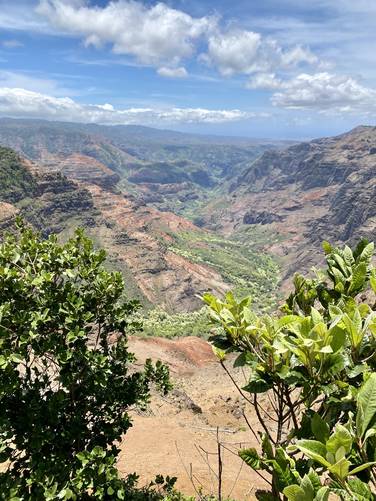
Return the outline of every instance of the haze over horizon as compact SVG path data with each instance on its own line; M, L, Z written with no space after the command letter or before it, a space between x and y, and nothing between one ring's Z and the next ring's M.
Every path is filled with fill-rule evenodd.
M341 133L360 124L375 124L376 100L376 54L369 49L373 44L376 5L366 0L314 0L308 5L297 0L265 0L262 5L241 0L235 4L227 0L211 1L170 0L165 2L116 0L36 0L11 2L0 0L0 116L106 124L136 124L186 132L266 138L303 139Z

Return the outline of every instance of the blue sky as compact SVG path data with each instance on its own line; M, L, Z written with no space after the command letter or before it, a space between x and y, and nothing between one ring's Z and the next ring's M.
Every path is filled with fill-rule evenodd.
M0 0L0 116L26 117L110 124L140 124L193 132L280 138L306 138L340 133L360 124L375 124L376 102L376 2L372 0L222 0L167 0L163 2L129 0Z

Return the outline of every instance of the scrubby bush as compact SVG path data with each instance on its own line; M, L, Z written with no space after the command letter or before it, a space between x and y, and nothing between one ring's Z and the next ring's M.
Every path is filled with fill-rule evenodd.
M243 460L270 484L270 491L257 493L261 500L324 501L330 499L356 500L363 501L376 499L376 315L375 311L376 271L371 262L374 246L363 239L353 251L346 245L342 250L324 243L327 265L326 272L316 272L314 279L296 275L294 279L294 291L288 298L279 315L257 316L250 307L250 299L236 301L231 293L222 302L210 294L203 297L209 306L212 319L220 328L213 341L220 363L227 369L224 361L228 352L239 353L234 365L249 368L249 380L247 386L238 389L253 406L260 421L259 448L242 449L239 453ZM270 408L264 409L266 399L270 402Z
M138 334L146 336L153 336L169 338L192 336L207 338L212 327L208 313L206 308L202 308L198 311L177 313L169 314L159 306L145 313L137 313L134 318L142 323L142 330Z
M91 242L79 231L66 243L61 246L53 235L45 241L21 224L18 235L7 237L0 246L0 461L0 498L8 500L115 499L132 499L128 492L136 493L134 478L119 479L116 462L119 451L117 444L132 424L128 411L131 406L144 406L148 403L150 383L154 383L165 392L169 386L168 369L161 364L153 365L149 360L141 373L132 369L133 356L127 349L126 334L140 327L131 319L139 303L123 300L124 284L120 274L107 272L103 266L105 255L103 251L95 251ZM162 499L162 490L172 485L163 483L154 495Z

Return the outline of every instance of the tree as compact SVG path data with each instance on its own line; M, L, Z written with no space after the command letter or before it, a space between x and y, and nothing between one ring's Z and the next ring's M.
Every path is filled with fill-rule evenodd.
M246 386L238 389L254 408L260 423L259 447L239 451L243 460L270 484L270 492L259 492L259 500L326 501L332 493L342 500L376 500L376 304L372 296L376 291L376 271L371 262L374 246L363 239L353 251L349 247L333 248L326 242L323 246L326 254L327 268L325 272L317 272L315 278L306 278L301 275L294 276L294 289L279 314L261 316L252 311L249 297L239 302L229 293L223 302L209 294L204 296L214 323L219 326L218 335L212 338L221 365L232 376L225 363L225 358L230 351L239 353L234 365L249 368L249 380ZM265 401L269 401L271 411L265 409ZM368 305L367 298L373 300Z
M110 273L104 268L105 252L94 250L92 242L79 230L66 244L59 244L55 235L43 240L20 222L18 234L6 237L0 247L0 459L6 468L0 475L0 492L4 499L18 500L69 499L127 499L126 492L133 482L120 480L115 466L119 450L116 444L132 425L128 411L131 406L144 406L148 403L150 385L153 381L163 392L169 388L168 369L160 363L154 365L148 360L142 373L132 370L134 357L127 349L126 334L140 327L131 317L139 306L137 302L124 299L124 284L120 273Z

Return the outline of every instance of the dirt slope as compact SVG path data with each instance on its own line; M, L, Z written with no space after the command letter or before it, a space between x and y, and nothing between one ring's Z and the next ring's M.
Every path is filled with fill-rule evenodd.
M158 473L178 476L177 487L186 493L193 494L201 485L206 493L216 493L218 484L215 476L218 467L216 430L219 426L219 439L222 444L223 464L223 496L230 495L237 500L253 500L255 490L264 486L259 477L238 458L237 453L239 448L256 446L255 439L246 426L242 413L246 413L253 427L257 431L257 421L251 409L245 407L236 390L223 370L215 360L210 346L203 340L196 338L185 338L176 340L131 338L130 347L136 354L141 362L150 356L154 359L161 359L170 366L175 389L166 397L154 396L149 410L145 413L133 413L133 427L122 442L119 468L122 473L138 472L141 477L141 483L147 483ZM244 382L244 374L239 370L231 369L238 382Z

